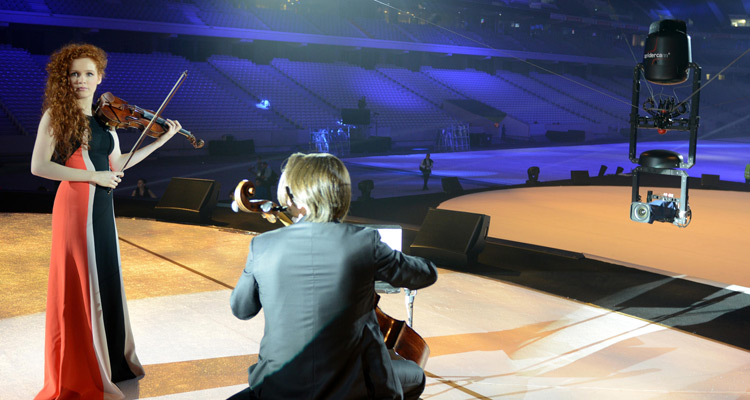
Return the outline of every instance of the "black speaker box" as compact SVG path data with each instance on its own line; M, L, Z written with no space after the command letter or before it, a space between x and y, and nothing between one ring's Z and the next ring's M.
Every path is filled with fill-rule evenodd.
M455 267L463 267L475 263L479 254L484 249L488 231L490 219L488 215L437 209L429 209L421 227L410 247L410 254L429 259L440 266Z
M718 189L720 185L720 175L710 174L701 174L701 187L709 189Z
M370 137L366 139L356 140L352 140L350 143L350 152L359 154L362 153L384 153L390 151L393 138L385 136L377 136L375 137Z
M451 195L456 194L462 193L463 189L458 178L456 177L447 177L441 179L442 187L444 192Z
M586 170L573 170L575 171L571 171L571 178L573 182L573 184L578 185L585 185L590 183L589 181L590 175L589 177L589 172Z
M341 110L342 123L349 125L369 125L371 117L369 109L351 109L345 108Z
M171 179L166 189L164 194L155 207L155 210L160 217L167 219L188 222L205 222L210 221L212 212L216 205L221 184L213 180L175 177Z
M470 133L470 148L482 148L491 146L492 138L491 134L483 133Z

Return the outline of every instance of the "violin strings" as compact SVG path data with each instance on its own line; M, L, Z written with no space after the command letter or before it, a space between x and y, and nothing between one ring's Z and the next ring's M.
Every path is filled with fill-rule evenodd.
M166 106L172 98L177 89L180 87L186 78L187 74L187 71L184 71L180 76L164 100L159 108L155 113L153 118L149 120L149 124L144 128L137 142L133 146L125 163L122 168L122 171L124 171L135 153L143 141L147 133L151 127L156 121L154 120L159 118L161 113Z

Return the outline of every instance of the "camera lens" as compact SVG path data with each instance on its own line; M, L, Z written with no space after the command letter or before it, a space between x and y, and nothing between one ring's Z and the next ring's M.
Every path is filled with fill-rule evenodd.
M651 210L649 205L645 203L635 202L631 206L631 218L633 221L646 223L650 222L651 214Z

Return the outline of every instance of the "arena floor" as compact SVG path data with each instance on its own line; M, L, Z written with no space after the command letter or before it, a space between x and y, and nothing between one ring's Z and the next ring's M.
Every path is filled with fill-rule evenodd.
M438 283L417 293L413 326L427 341L432 351L426 367L428 380L423 399L603 399L750 399L750 352L622 313L478 275L441 269ZM147 372L144 378L119 384L129 399L222 399L241 389L247 380L246 369L256 359L263 330L262 315L248 321L235 320L229 308L229 294L243 267L252 233L139 219L118 219L124 279L138 355ZM1 272L0 289L5 293L0 308L0 375L0 393L4 399L29 399L42 387L44 314L51 223L49 214L0 214L2 237L9 238L0 245ZM390 293L381 300L383 310L399 320L407 318L402 295ZM685 230L627 222L637 229L689 234L701 228L697 220ZM492 235L509 231L512 221L491 224ZM472 196L443 206L457 208L483 199ZM576 233L592 229L586 223L575 229ZM722 263L711 263L711 270L723 270ZM493 222L501 221L499 214L492 214ZM505 207L492 212L508 212Z
M750 223L750 193L691 189L692 223L683 229L665 223L641 224L629 220L630 187L563 186L510 189L477 193L448 200L439 207L491 215L490 236L498 239L575 252L627 268L654 272L664 278L608 295L606 301L587 303L494 277L466 271L441 269L437 284L418 293L414 307L414 327L427 341L432 351L426 367L428 380L423 399L750 399L750 351L672 327L667 320L633 317L652 306L640 295L673 280L689 280L713 289L691 307L691 317L708 324L747 306L750 282L746 269L747 227ZM262 314L250 321L235 320L229 309L229 295L243 267L252 232L118 217L124 279L137 350L147 376L120 384L128 399L223 399L241 389L247 380L246 368L256 359L263 328ZM51 228L50 214L0 213L0 313L0 399L29 399L36 394L43 382L44 315ZM626 144L432 154L437 166L429 192L440 192L439 177L459 176L465 189L523 183L529 165L539 165L542 181L570 178L570 170L587 170L594 176L601 165L608 165L610 174L617 165L628 166ZM375 178L375 198L424 193L416 167L423 154L345 159L355 181ZM691 176L718 174L725 180L740 181L750 149L745 143L702 142ZM173 164L147 170L158 193L174 175L220 180L226 187L239 179L252 161L208 165ZM383 295L380 307L395 318L406 319L403 294ZM14 177L4 173L0 184L4 189L17 184L35 185L19 170ZM523 267L534 271L538 259L528 258ZM660 310L670 316L682 316L677 304L673 310ZM628 304L628 308L602 307L601 303ZM749 335L747 320L734 328ZM123 186L121 195L132 188Z

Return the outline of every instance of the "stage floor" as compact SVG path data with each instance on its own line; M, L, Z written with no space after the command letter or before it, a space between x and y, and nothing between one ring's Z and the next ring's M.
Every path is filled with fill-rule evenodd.
M750 274L748 270L748 230L750 226L750 192L739 192L708 190L689 190L689 202L692 212L692 220L686 228L680 228L668 223L640 223L630 220L631 188L606 186L560 186L556 187L531 187L485 192L453 198L441 204L439 208L490 215L489 237L582 253L588 257L657 272L669 276L690 279L717 286L750 293ZM643 197L649 188L658 194L669 192L679 197L679 189L640 187Z
M415 328L428 342L432 352L426 368L428 380L423 399L714 399L750 399L750 352L637 318L489 278L441 269L437 284L418 293L415 304ZM246 385L246 368L256 359L263 328L262 314L250 321L235 320L229 309L229 292L241 273L252 233L137 219L118 219L124 280L138 354L146 369L145 378L120 384L129 399L223 399ZM4 293L0 305L0 398L6 399L30 399L41 387L43 375L44 310L49 253L51 216L47 214L18 214L0 213L0 261L0 290ZM659 237L657 232L688 234L710 215L696 196L694 225L684 229L636 224L641 236ZM381 307L395 318L406 318L402 295L382 295ZM508 224L493 215L493 229L507 230ZM627 220L627 211L610 218Z

